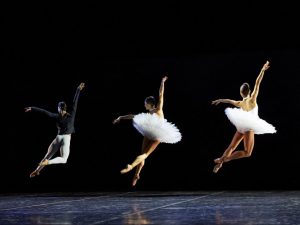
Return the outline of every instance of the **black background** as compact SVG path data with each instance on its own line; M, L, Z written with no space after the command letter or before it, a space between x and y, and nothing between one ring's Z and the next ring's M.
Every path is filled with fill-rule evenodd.
M2 110L1 187L2 192L59 191L150 190L245 189L296 189L300 187L299 172L299 122L298 118L300 74L297 16L293 11L294 6L286 4L256 4L247 2L236 4L212 2L208 4L168 3L145 2L139 3L118 2L90 4L37 4L3 5L1 9L2 39L1 44ZM274 134L256 135L254 151L251 158L238 160L224 165L218 174L212 173L213 159L221 155L230 142L235 130L224 114L224 110L228 105L211 106L211 101L218 98L239 99L239 87L244 81L252 85L266 60L270 61L270 68L265 74L258 99L260 117L274 125L278 132ZM168 121L175 123L183 135L182 141L176 144L161 144L147 160L139 182L135 188L130 187L133 172L122 175L118 172L139 154L143 137L134 129L130 121L123 121L117 125L112 125L112 120L120 115L144 112L143 102L145 97L151 95L157 96L161 79L166 73L169 78L166 83L164 113ZM80 96L76 118L76 132L71 139L71 153L67 164L50 166L44 169L39 177L30 179L29 175L43 157L56 134L55 123L43 115L35 113L24 113L24 106L36 106L56 112L58 102L64 100L70 105L79 82L86 82L86 87Z

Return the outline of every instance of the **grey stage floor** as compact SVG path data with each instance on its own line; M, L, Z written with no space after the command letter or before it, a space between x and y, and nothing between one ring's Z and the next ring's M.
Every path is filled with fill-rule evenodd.
M196 224L211 225L209 224L227 225L231 224L252 225L262 224L262 225L285 224L295 225L300 224L300 191L200 191L196 192L121 192L85 193L54 193L32 194L5 194L0 195L0 225L55 224L69 225L78 224L88 225L105 224L184 224L191 225Z

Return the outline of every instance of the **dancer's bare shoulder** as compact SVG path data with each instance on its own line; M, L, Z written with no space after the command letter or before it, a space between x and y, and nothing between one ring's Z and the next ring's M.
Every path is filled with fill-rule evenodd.
M160 117L163 118L164 118L164 114L162 110L156 109L156 110L152 112L156 114Z

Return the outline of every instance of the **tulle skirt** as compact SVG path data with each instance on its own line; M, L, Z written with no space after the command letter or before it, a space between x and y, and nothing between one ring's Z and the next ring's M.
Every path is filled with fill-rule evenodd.
M178 128L173 124L169 122L165 119L160 117L156 114L145 113L142 113L135 115L133 119L133 125L141 134L149 139L153 140L157 140L163 143L176 143L180 141L182 137L182 136Z
M276 131L275 127L259 117L259 116L250 111L250 112L245 111L240 108L225 108L225 113L232 124L236 127L237 131L244 134L244 133L248 131L253 130L255 134L257 134L276 133Z

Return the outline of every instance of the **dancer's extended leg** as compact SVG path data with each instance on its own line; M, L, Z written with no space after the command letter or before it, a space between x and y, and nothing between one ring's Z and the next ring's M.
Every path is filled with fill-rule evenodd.
M140 173L143 167L144 167L145 161L144 159L142 162L141 160L141 163L137 165L135 174L133 178L132 185L133 186L135 186L140 177ZM143 141L142 145L142 149L141 153L144 154L147 149L148 144L149 146L150 140L148 138L144 138Z
M57 157L53 159L49 160L47 164L49 165L54 164L64 164L66 163L70 153L70 147L71 135L60 135L61 137L60 154L62 156Z
M129 172L131 170L147 158L156 148L160 142L159 141L151 140L148 139L147 144L145 144L145 149L141 151L144 152L144 153L140 155L134 160L132 164L128 164L126 168L122 170L121 171L122 174Z
M224 162L228 162L232 160L248 157L250 157L252 153L254 146L254 132L252 131L250 131L244 134L244 150L241 150L235 151L231 154L228 156L227 156L224 158Z
M213 172L215 173L219 172L218 171L222 166L226 158L232 154L232 153L237 147L243 139L244 138L244 134L237 132L236 132L230 144L226 150L224 152L222 156L222 157L216 159L213 161L217 164L214 167Z
M58 151L59 147L59 143L60 145L59 140L57 136L56 137L49 146L48 149L48 150L45 156L41 162L38 166L30 175L31 178L36 176L40 174L40 171L46 166L40 164L46 160L48 160Z

